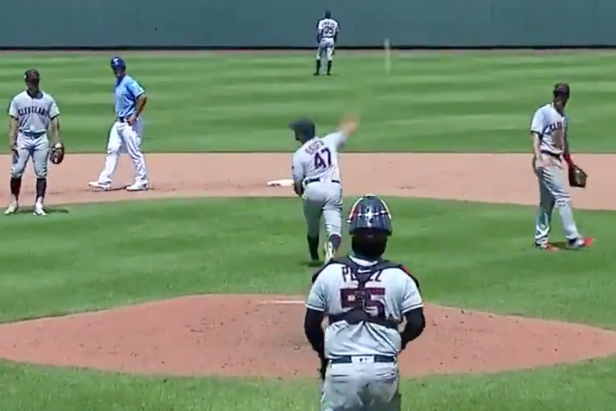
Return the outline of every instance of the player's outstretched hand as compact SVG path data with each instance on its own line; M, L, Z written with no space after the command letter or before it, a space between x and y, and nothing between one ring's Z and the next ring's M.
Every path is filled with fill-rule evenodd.
M339 130L343 133L348 136L354 133L358 127L359 121L359 117L355 114L346 114L342 119L340 123Z

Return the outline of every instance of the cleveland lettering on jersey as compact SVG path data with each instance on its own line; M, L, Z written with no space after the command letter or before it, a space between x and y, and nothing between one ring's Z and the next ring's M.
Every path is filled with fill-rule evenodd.
M42 116L48 117L50 112L46 109L42 107L32 106L29 107L27 107L21 108L17 110L18 116L23 116L27 114L36 114Z
M566 142L567 118L562 114L558 112L552 103L548 103L536 110L531 121L531 132L539 134L539 147L542 152L548 153L559 156L563 153ZM560 133L561 129L565 132Z
M60 114L57 104L52 96L42 91L40 91L33 97L28 94L26 90L14 96L10 104L9 111L9 115L18 121L18 132L29 134L42 134L47 132L51 125L51 121Z

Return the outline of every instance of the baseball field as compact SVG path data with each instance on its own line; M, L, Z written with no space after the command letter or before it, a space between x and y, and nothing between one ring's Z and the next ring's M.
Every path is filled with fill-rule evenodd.
M299 116L312 116L321 134L331 131L345 110L360 112L362 124L341 158L344 194L349 199L371 192L387 198L395 230L387 257L405 263L421 282L428 321L426 332L401 355L403 407L409 410L513 411L614 410L616 378L616 255L616 186L616 137L612 132L615 52L394 53L391 73L385 74L382 54L339 52L332 77L312 77L312 53L126 53L127 70L147 89L144 147L153 190L132 194L121 189L133 177L129 158L122 158L114 191L93 193L88 187L103 165L107 137L113 118L113 78L107 63L112 54L5 53L0 71L0 90L6 102L23 87L23 71L32 67L40 69L43 89L54 95L62 113L63 134L68 153L63 165L51 166L46 218L26 212L0 219L0 411L78 411L317 410L319 401L318 362L302 335L303 302L314 268L309 268L301 204L288 187L266 187L266 181L290 178L290 154L297 146L285 124ZM529 124L533 110L550 99L551 88L558 80L571 83L572 95L568 108L573 158L590 176L586 190L572 190L575 217L582 232L597 239L590 249L546 253L532 248L537 187L531 167ZM34 179L29 168L21 206L34 203ZM8 205L9 156L0 157L6 180L0 199ZM564 240L555 212L553 240Z

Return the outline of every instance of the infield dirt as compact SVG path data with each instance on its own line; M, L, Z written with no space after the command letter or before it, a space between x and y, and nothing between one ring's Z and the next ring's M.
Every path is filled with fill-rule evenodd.
M247 296L210 296L189 297L72 316L28 321L0 326L0 359L63 366L67 365L135 373L159 373L175 375L211 375L315 376L316 362L301 334L301 297ZM616 333L585 326L488 314L431 305L426 308L429 322L426 333L400 358L403 375L466 372L489 372L582 360L616 353ZM86 183L96 179L104 160L103 155L68 155L61 166L52 166L49 187L48 204L61 204L180 197L216 197L293 196L290 187L266 187L267 181L289 177L289 154L152 154L147 156L152 186L151 191L130 193L120 189L131 183L132 169L126 157L119 166L115 191L93 192ZM371 193L390 196L431 198L533 205L537 200L537 189L529 155L477 154L344 154L341 159L345 196L353 196ZM575 208L616 210L616 197L610 183L616 172L616 157L609 155L576 155L576 161L591 175L588 189L572 191ZM22 199L34 198L32 171L28 170ZM1 156L0 167L10 168L10 156ZM4 191L0 198L8 204L8 191ZM290 304L271 303L281 300L293 300ZM254 321L257 315L267 324Z

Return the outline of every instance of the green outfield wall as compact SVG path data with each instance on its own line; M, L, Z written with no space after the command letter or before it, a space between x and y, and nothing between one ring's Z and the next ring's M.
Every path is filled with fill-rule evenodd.
M341 0L337 1L315 0L306 1L292 0L180 0L176 2L161 0L23 0L6 4L0 16L0 47L7 48L170 48L174 47L203 48L219 47L226 48L313 47L315 23L327 7L341 23L340 45L351 47L379 47L387 37L394 46L423 47L497 47L616 46L616 26L612 21L616 15L616 0Z

